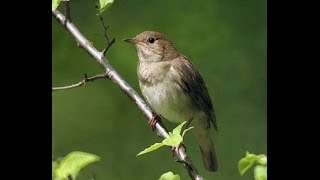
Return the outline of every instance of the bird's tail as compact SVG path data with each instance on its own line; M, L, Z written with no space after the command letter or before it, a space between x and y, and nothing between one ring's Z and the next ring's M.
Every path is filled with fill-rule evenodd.
M203 162L205 167L208 171L216 172L218 168L216 152L209 132L208 131L200 130L200 132L195 129L196 131L196 136L200 149L202 157Z

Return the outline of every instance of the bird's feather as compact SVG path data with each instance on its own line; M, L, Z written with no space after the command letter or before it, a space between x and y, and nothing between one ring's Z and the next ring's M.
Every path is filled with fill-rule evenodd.
M203 111L209 116L215 130L217 130L217 126L214 109L213 108L212 102L207 89L203 80L201 76L188 59L188 58L183 55L180 55L183 57L180 57L176 58L172 63L172 67L182 76L176 76L180 78L179 80L180 84L184 91L186 91L191 97L196 106Z

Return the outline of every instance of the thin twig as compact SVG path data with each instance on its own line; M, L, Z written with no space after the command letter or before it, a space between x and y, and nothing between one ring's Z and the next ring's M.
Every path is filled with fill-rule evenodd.
M107 43L109 43L109 40L107 34L107 30L109 27L110 26L106 26L104 22L103 18L100 13L98 15L103 27L104 31L104 36L106 39Z
M52 91L62 90L65 90L74 88L79 87L85 84L86 84L86 82L94 81L95 80L109 77L106 75L108 74L103 73L105 74L101 74L93 76L88 78L86 74L85 73L85 78L81 81L77 83L67 86L59 87L54 87L53 86Z
M139 109L146 117L148 122L157 116L146 103L132 87L121 77L111 65L102 52L100 52L94 47L89 42L80 32L73 23L68 21L65 27L68 32L72 35L79 44L103 69L107 75L109 79L111 79L115 84L119 86L124 93L136 104ZM203 180L203 178L198 172L195 167L187 156L186 149L184 146L182 146L173 152L175 156L183 164L190 177L195 180ZM156 123L154 130L158 136L164 138L168 138L169 134L161 123ZM66 17L62 13L56 10L51 13L62 25Z
M112 45L114 42L115 44L115 38L113 38L110 42L107 34L107 31L109 27L110 26L106 26L104 22L103 18L99 12L98 14L99 18L102 24L104 31L104 36L106 40L106 47L102 52L104 56L105 56L105 55L108 50Z
M107 44L107 46L102 52L104 56L105 56L105 55L108 50L112 45L114 42L115 44L115 38L113 38L111 42Z

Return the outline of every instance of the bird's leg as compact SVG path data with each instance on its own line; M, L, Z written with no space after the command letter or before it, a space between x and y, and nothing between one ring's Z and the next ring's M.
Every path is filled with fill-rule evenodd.
M157 123L161 123L161 119L159 115L155 115L150 119L149 119L148 123L152 128L152 130L154 130Z

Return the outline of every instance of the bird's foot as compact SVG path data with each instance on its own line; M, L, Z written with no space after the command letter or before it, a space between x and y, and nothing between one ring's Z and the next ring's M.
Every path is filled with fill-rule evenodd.
M161 123L161 119L159 115L156 115L152 117L148 122L148 123L152 128L152 130L154 130L157 123Z

